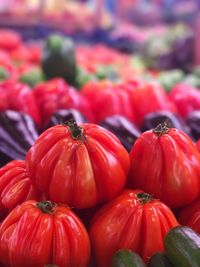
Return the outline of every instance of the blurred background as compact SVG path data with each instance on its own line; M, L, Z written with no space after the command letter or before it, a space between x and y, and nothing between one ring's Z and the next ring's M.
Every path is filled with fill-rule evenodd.
M60 34L69 36L74 39L77 45L84 44L102 44L128 54L136 54L136 59L141 58L146 67L160 70L177 69L181 69L187 72L191 70L192 67L200 64L200 0L117 0L31 0L0 0L0 29L10 29L20 34L24 42L33 42L40 45L45 38L50 34L55 32Z
M200 57L198 54L198 34L200 26L198 21L200 6L200 0L95 0L4 0L0 0L0 27L13 29L20 33L25 41L41 40L53 32L58 32L74 38L77 43L102 43L127 53L131 53L136 52L143 55L147 58L147 64L163 69L181 67L187 70L188 66L191 62L186 62L191 60L197 64L200 62ZM172 58L184 46L184 54L177 59Z

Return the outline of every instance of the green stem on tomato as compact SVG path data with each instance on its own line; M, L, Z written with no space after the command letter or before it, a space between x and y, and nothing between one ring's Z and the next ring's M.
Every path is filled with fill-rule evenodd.
M156 135L160 136L168 132L169 130L169 126L168 128L167 122L164 122L159 124L153 129L153 133L158 134Z
M35 205L44 213L52 214L51 213L53 212L53 208L57 205L53 202L51 201L42 201L40 202L39 202Z
M68 127L71 134L71 137L76 140L78 139L82 140L83 138L83 129L80 125L79 127L77 123L74 119L69 120L67 123L66 123Z
M147 193L141 192L143 193L139 193L138 192L137 197L140 201L141 204L145 204L152 201L153 199L154 201L154 197L151 195Z

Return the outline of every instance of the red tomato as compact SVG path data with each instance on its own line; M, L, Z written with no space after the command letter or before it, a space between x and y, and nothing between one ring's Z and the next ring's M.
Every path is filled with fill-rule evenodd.
M19 75L18 74L18 69L14 65L12 61L9 53L3 50L0 50L0 67L6 70L9 75L9 77L8 78L13 80L17 80Z
M16 49L12 51L10 55L11 55L12 59L17 62L22 62L37 63L37 65L40 61L41 55L41 49L38 47L34 46L20 45L20 46L16 48Z
M0 86L0 110L1 112L7 110L9 107L9 103L8 96L6 90L4 90L4 88Z
M199 110L200 108L200 91L197 89L187 84L177 84L171 91L169 94L170 99L175 103L181 115L186 118L189 113L195 110Z
M104 120L106 117L114 115L122 115L131 121L135 121L135 117L131 103L129 95L126 90L122 89L121 87L115 86L110 82L106 81L102 81L99 85L94 82L92 82L88 84L84 87L82 92L84 96L86 96L91 102L91 108L95 118L94 123L98 123Z
M73 88L66 84L64 80L60 79L54 79L37 85L34 89L34 93L43 119L44 124L46 124L50 118L56 111L60 109L64 109L73 108L78 110L84 114L87 118L90 117L89 109L89 105L87 101L84 97L80 95L80 93Z
M200 154L200 140L198 140L196 144L197 149L199 152Z
M200 199L198 199L198 200L187 206L182 209L179 213L177 217L179 221L182 225L185 225L191 227L191 228L199 233L200 233Z
M19 34L14 31L5 29L1 29L0 32L0 49L2 49L9 50L9 51L14 49L18 47L21 43L22 42Z
M87 208L92 207L102 202L109 200L117 195L123 188L125 184L127 175L129 168L129 155L118 139L111 133L102 127L92 124L83 124L79 126L74 122L67 126L59 125L48 129L40 136L36 142L28 152L26 158L28 170L31 179L41 191L46 193L52 201L64 203L76 208Z
M1 83L0 84L0 95L3 94L6 98L7 104L3 103L1 104L4 106L0 106L0 110L3 111L7 109L9 109L26 113L30 115L39 126L41 122L41 120L37 104L35 98L31 89L26 85L18 82L12 81L5 81Z
M90 254L90 244L87 232L80 220L68 207L56 204L49 201L37 202L33 200L29 200L18 206L10 213L0 226L0 259L6 266L13 267L20 267L24 266L31 267L43 267L47 264L54 264L60 267L64 267L68 266L73 267L87 267L88 265Z
M164 204L158 200L140 190L127 190L123 192L116 198L99 210L92 221L90 231L91 244L94 250L98 263L98 267L107 267L111 266L111 259L113 254L120 249L130 249L140 254L147 263L151 256L157 252L162 252L164 249L163 244L163 240L167 232L172 228L178 225L178 223L171 210Z
M136 122L140 127L142 124L145 116L149 113L157 111L166 110L170 111L174 113L177 113L177 109L175 105L171 102L163 88L158 84L157 83L149 82L142 83L140 82L138 87L135 88L132 93L132 106L134 107L135 111L136 118Z
M195 145L187 135L180 130L173 128L169 129L165 124L159 124L155 129L145 132L138 138L133 147L130 154L131 160L131 165L129 179L130 188L140 188L153 195L171 207L176 208L183 206L192 202L200 195L200 156Z
M33 187L29 178L28 175L25 165L25 161L21 160L13 160L0 169L0 210L4 210L5 209L10 210L17 206L18 204L30 199L38 200L40 199L40 195L38 191L35 187Z

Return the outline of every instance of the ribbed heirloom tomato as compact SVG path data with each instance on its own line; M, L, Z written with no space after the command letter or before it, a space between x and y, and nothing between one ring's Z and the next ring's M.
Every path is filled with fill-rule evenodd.
M144 118L147 114L152 112L164 110L166 111L170 111L174 113L177 113L177 109L174 103L170 100L168 96L164 90L158 83L152 82L141 82L136 86L134 86L134 89L130 95L130 96L132 100L132 105L134 109L136 116L136 123L140 126L142 125Z
M182 208L179 212L177 217L179 221L182 225L185 225L190 227L194 230L200 234L200 199L199 199L195 201L194 202L187 206Z
M151 256L157 252L160 252L164 250L163 245L163 240L167 232L173 227L177 226L178 224L171 210L164 204L158 200L140 190L125 190L117 197L97 212L92 221L90 232L91 243L97 259L98 267L110 267L112 255L119 249L130 249L140 254L146 262L148 261Z
M176 208L181 207L194 201L200 195L200 154L191 139L182 131L174 128L168 128L166 124L160 124L153 130L145 132L138 138L133 147L130 154L131 160L131 164L129 178L129 186L132 188L140 188L153 195L171 207Z
M180 115L184 117L185 119L189 114L189 113L195 110L199 110L200 108L200 92L198 89L191 86L187 84L181 83L183 84L178 84L170 91L169 96L170 100L174 102L172 103L175 103L179 111Z
M54 264L60 267L87 267L88 265L90 254L90 244L87 232L83 224L79 219L68 207L56 204L50 201L38 202L31 200L29 200L18 206L10 213L0 226L0 261L7 267L43 267L48 264Z
M40 126L41 120L39 110L33 93L30 87L25 84L10 80L8 80L0 83L0 97L3 96L3 100L1 101L0 99L0 111L4 111L8 109L12 110L19 111L29 114L37 124L38 125Z
M95 205L113 198L122 190L125 184L127 174L129 170L130 160L128 153L117 138L112 133L97 125L93 124L81 124L79 127L76 122L71 121L66 125L58 125L48 129L42 134L28 152L26 158L27 166L30 178L37 187L43 192L47 194L50 199L56 202L64 203L76 208L87 208L95 206Z
M97 123L101 122L107 117L113 115L122 115L127 118L131 121L135 121L135 116L133 108L131 104L130 98L128 92L119 86L114 85L112 82L105 80L96 82L94 81L90 82L84 86L82 90L82 94L91 102L90 104L92 111L94 115L94 122Z
M59 78L55 78L55 79L50 80L36 85L33 90L42 118L44 124L48 123L49 120L52 115L57 111L61 109L66 109L73 108L78 110L86 116L86 118L90 119L91 113L90 114L89 104L87 100L77 91L72 87L67 84L63 79Z
M19 204L27 200L33 199L35 200L39 200L41 196L38 190L32 185L27 172L25 165L25 161L23 160L13 160L0 169L0 209L1 215L3 211L7 212L15 207Z

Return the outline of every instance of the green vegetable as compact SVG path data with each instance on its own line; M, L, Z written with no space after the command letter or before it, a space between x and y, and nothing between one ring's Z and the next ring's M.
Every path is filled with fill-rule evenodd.
M98 80L107 79L114 81L120 80L119 79L119 77L117 72L114 68L113 66L99 66L95 74L95 76Z
M75 46L73 40L69 38L60 36L58 35L51 35L47 40L44 46L42 56L42 68L44 73L48 80L49 79L57 77L60 77L66 80L69 84L74 85L76 85L77 70L75 54Z
M166 91L170 91L174 86L176 84L180 82L184 79L184 75L183 71L176 69L178 70L166 71L161 72L158 78L158 80L162 86L163 86Z
M192 72L194 75L200 78L200 66L196 67L195 67Z
M22 74L19 79L22 82L27 84L31 87L33 87L40 82L41 82L45 80L44 74L42 73L41 69L37 68L35 68L31 70L26 73Z
M169 260L166 254L164 253L156 253L156 254L152 256L149 262L148 267L174 267L174 266Z
M115 253L112 258L112 260L111 267L146 267L145 263L143 261L139 255L135 253L130 250L123 249L125 250L120 250Z
M200 77L196 76L192 74L188 74L185 78L184 83L186 83L190 85L195 87L199 87L200 89Z
M92 74L86 71L85 69L78 67L77 70L77 74L76 85L78 88L82 88L86 83L92 80L96 80L96 77Z
M190 228L185 226L178 226L169 231L165 238L164 243L167 255L170 260L175 266L176 267L200 267L200 235L199 235Z
M4 80L8 79L10 75L9 74L7 70L6 70L2 67L0 67L0 79L1 81Z

